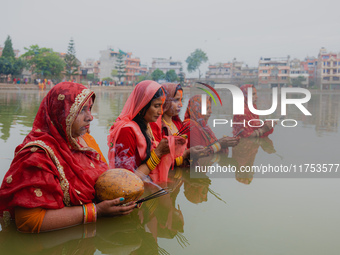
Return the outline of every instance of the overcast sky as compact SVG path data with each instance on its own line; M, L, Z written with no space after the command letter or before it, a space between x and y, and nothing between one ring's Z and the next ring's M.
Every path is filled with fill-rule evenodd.
M324 47L329 51L340 52L340 22L339 13L340 1L336 0L287 0L283 1L271 0L226 0L222 1L214 0L128 0L124 1L108 0L59 0L55 1L43 0L0 0L0 43L1 47L9 34L12 39L13 47L20 50L20 55L25 52L24 48L37 43L41 47L47 47L59 52L66 52L70 38L74 38L77 56L82 61L88 58L100 59L99 51L110 47L133 53L133 56L140 58L142 63L150 65L152 58L172 58L183 62L185 71L186 67L185 60L196 48L200 48L206 52L209 59L208 63L227 62L235 58L251 66L256 66L260 57L283 57L289 56L302 59L308 55L317 57L320 48ZM208 70L204 64L203 71Z

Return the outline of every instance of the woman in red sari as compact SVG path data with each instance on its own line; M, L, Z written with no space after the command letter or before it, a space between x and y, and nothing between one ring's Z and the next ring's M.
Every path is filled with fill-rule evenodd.
M152 131L149 123L155 122L163 114L162 106L165 100L164 91L157 82L147 80L138 83L129 97L121 113L111 128L108 138L109 153L108 156L110 168L124 168L136 173L144 180L145 176L150 176L153 181L158 182L166 182L169 168L171 164L178 154L181 156L185 147L180 145L185 143L185 139L178 137L176 139L172 136L162 139L160 128Z
M92 202L95 198L95 182L100 174L107 170L107 164L101 160L100 154L92 148L87 147L86 143L80 138L88 129L92 120L91 110L95 97L94 92L79 84L68 82L63 82L52 88L43 100L34 121L32 131L27 135L22 144L16 148L14 158L10 168L4 178L0 191L0 212L4 218L15 218L18 229L24 232L36 232L53 230L89 222L94 222L97 216L110 216L130 213L136 205L122 206L117 206L123 199L107 200L96 205Z
M234 135L238 134L242 129L243 131L238 135L241 137L265 137L273 132L273 126L271 121L265 121L262 127L256 127L257 126L261 126L261 121L251 121L251 125L255 127L248 126L248 120L258 120L260 116L251 112L248 106L248 88L252 88L252 92L253 104L256 109L257 107L256 103L257 101L257 91L255 87L251 84L247 84L240 87L244 95L244 115L234 115L233 119L233 123L246 123L244 124L233 124L233 133Z
M237 145L239 141L239 138L225 136L219 139L217 139L215 135L211 129L208 124L208 120L212 112L211 107L212 98L210 96L207 102L207 114L202 116L201 111L201 95L196 95L191 97L188 104L187 110L185 114L185 118L184 123L190 123L190 132L187 132L189 146L194 146L201 145L208 148L207 149L211 152L215 153L223 150L227 152L228 151L228 147L232 147Z
M162 136L175 135L179 131L184 128L183 122L179 119L179 113L182 107L183 90L180 84L176 83L163 83L162 87L166 93L166 98L165 102L163 106L163 112L162 117L158 119L156 123L152 123L150 124L153 130L157 127L161 127L162 133L161 131ZM176 158L176 165L179 166L183 165L184 161L188 163L184 165L187 165L189 164L190 155L195 158L199 156L204 150L204 146L194 146L189 149L185 150L182 156Z

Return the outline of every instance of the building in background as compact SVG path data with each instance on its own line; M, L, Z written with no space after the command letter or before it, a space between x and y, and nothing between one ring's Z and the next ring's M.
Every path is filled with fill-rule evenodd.
M100 50L99 69L99 76L100 80L107 77L114 78L111 76L112 70L116 70L117 62L117 56L122 53L125 66L125 76L122 80L131 84L137 82L139 76L144 74L147 72L147 68L145 66L141 66L140 59L137 57L133 57L131 52L126 53L120 50L115 52L113 49L109 49L101 51Z
M327 52L325 48L321 48L319 52L317 66L317 84L318 88L322 90L325 89L340 89L340 54L338 53Z
M151 73L157 69L161 70L165 74L170 70L174 70L178 76L182 71L182 63L183 62L179 61L172 60L171 56L169 59L163 58L153 58L152 61L152 65L149 70L150 74Z
M302 60L301 64L305 66L303 67L308 70L309 78L309 87L314 87L312 86L316 85L317 67L318 59L314 57L311 57L307 56L303 62Z
M215 83L229 83L237 85L241 85L245 83L257 84L258 75L257 77L258 70L257 67L249 67L242 62L238 61L234 58L232 62L224 63L217 63L213 65L209 65L206 74L206 80L211 81Z
M97 61L93 59L86 59L86 60L83 64L80 69L81 69L82 73L86 72L86 76L89 75L93 75L94 78L99 78L99 61Z
M273 58L262 58L259 60L258 71L258 85L260 88L283 87L289 86L290 64L290 58L288 55L287 57Z
M291 60L290 63L289 86L290 85L292 85L294 87L309 87L309 79L308 66L303 62L298 59L294 58L296 59Z

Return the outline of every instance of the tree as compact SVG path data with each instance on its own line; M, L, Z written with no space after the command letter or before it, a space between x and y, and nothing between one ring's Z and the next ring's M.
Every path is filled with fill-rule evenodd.
M304 76L299 76L296 78L291 78L291 82L293 87L301 87L303 86L303 82L306 81L306 78L302 77Z
M4 49L3 47L2 56L0 57L6 58L10 58L14 59L15 58L15 54L12 46L12 42L10 36L8 36L4 44Z
M180 72L178 76L179 80L179 82L183 85L184 84L185 74L186 73L184 73L182 68L180 68Z
M140 75L138 78L138 82L144 81L145 80L152 80L152 76L150 74L146 74L144 75Z
M178 77L175 71L174 70L170 70L166 72L165 76L165 80L169 82L174 82L178 80Z
M120 79L126 76L126 70L125 72L126 65L125 67L124 53L120 52L117 56L116 65L115 67L117 71L117 73L116 78L117 76L120 82L122 80ZM111 74L112 76L112 73Z
M159 70L161 69L155 69L157 70L153 71L151 75L152 79L152 80L157 81L164 78L165 75L164 75L163 71Z
M208 60L208 58L205 52L200 49L197 49L193 52L192 52L190 56L186 59L186 63L188 64L187 69L189 72L189 73L193 72L197 70L199 71L199 80L201 77L201 72L199 68L201 64L207 62Z
M114 80L110 77L106 77L101 80L103 81L111 82Z
M3 75L7 76L7 75L11 74L13 70L13 66L12 61L6 58L4 58L0 57L0 76Z
M44 78L59 78L65 66L65 62L60 56L60 55L49 48L41 48L37 45L33 45L28 48L24 49L28 51L22 55L27 61L29 67L32 73L36 73L39 77Z
M88 73L86 77L88 81L96 82L99 81L99 78L95 77L96 76L92 73L89 74Z
M8 36L5 42L4 47L2 54L0 58L0 75L6 75L4 76L13 75L19 75L23 72L22 71L25 66L25 62L22 58L16 59L15 57L14 50L13 52L12 42L10 36Z
M71 37L69 44L67 53L64 59L65 63L66 63L65 74L68 80L69 79L75 75L79 75L78 70L79 65L76 57L76 53L73 39Z

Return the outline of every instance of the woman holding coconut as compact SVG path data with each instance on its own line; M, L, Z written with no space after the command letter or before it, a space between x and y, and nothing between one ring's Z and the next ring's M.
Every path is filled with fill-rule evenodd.
M80 137L86 133L92 120L91 110L95 97L94 92L77 83L63 82L53 87L42 101L33 124L32 130L15 150L15 156L9 169L4 178L0 191L0 215L7 219L15 219L18 230L24 232L36 232L60 229L84 223L95 222L98 217L130 214L135 207L135 203L127 206L117 206L123 202L124 198L110 199L94 205L95 193L94 185L97 179L108 168L106 163L102 161L99 153L93 149L88 147Z

